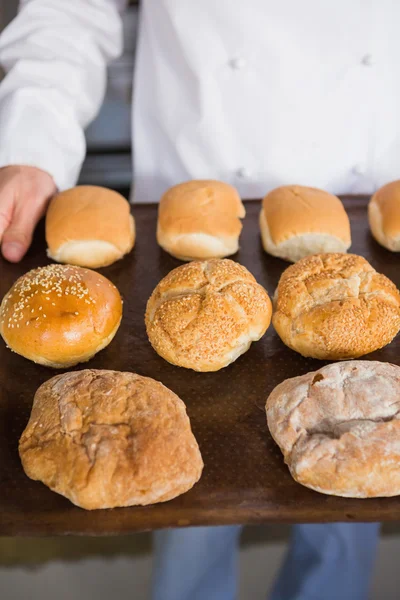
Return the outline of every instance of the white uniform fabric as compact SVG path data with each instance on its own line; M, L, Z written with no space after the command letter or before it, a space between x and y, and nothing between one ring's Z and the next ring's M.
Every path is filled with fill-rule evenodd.
M236 185L243 198L260 197L277 184L294 183L319 186L335 193L369 193L384 183L400 177L400 38L398 31L400 4L394 0L338 0L329 3L318 0L217 0L143 0L135 78L133 114L134 181L135 200L139 202L157 201L166 188L187 178L217 178ZM85 152L82 129L97 113L104 94L106 63L121 52L121 0L23 0L18 18L0 36L0 61L9 73L0 86L0 166L15 163L39 166L52 174L60 190L75 184Z

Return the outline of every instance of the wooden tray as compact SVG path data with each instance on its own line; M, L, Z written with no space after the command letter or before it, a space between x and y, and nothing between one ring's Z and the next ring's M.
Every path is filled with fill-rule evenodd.
M194 432L200 445L205 464L202 479L190 492L172 501L152 506L87 512L76 507L38 482L33 482L24 475L17 452L19 437L27 422L35 389L57 372L34 364L10 352L0 342L0 535L113 534L175 526L270 522L380 521L400 519L400 498L357 500L330 497L309 490L294 482L283 462L281 453L268 434L264 407L269 391L282 380L321 367L321 362L305 359L285 347L271 327L263 339L229 367L216 373L203 374L172 366L157 356L147 341L143 319L147 299L160 279L180 263L162 251L155 242L157 206L137 205L134 210L138 239L133 253L115 265L102 270L118 287L124 298L124 318L118 334L110 346L81 368L89 367L132 371L158 379L180 396L186 403ZM268 256L261 249L258 226L259 202L248 202L240 252L234 258L247 267L272 295L286 263ZM374 266L400 285L400 257L385 250L376 244L369 234L365 198L349 198L344 201L352 222L353 252L364 255ZM12 265L0 260L0 296L4 295L16 278L31 268L48 263L45 252L43 227L39 227L32 249L22 264ZM400 364L400 336L391 345L367 358Z

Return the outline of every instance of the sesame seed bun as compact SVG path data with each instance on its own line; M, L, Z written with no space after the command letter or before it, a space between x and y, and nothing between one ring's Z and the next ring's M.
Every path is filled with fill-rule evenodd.
M346 252L351 244L350 223L342 203L339 198L323 190L304 186L292 185L277 188L268 193L263 200L260 216L260 227L263 246L266 252L274 256L293 262L312 254L332 252Z
M68 367L88 360L110 343L118 329L122 314L122 302L117 288L103 276L93 271L75 266L59 265L52 265L32 270L19 278L4 298L0 307L0 333L9 348L15 352L37 363L56 368Z
M332 360L356 358L374 351L386 345L393 339L400 329L400 294L393 282L383 275L378 273L362 256L334 253L309 256L287 268L281 276L274 298L273 324L278 334L286 345L304 356Z
M203 462L198 445L192 432L184 403L176 394L155 380L126 372L87 369L56 376L44 383L36 392L29 421L19 443L19 452L24 470L30 478L41 481L54 491L68 498L76 505L88 510L147 504L167 501L189 490L201 477Z
M46 239L48 246L47 255L57 262L78 265L83 267L96 268L107 266L120 259L133 248L135 240L135 225L127 200L120 194L112 190L96 186L78 186L58 194L51 200L46 217Z
M231 185L215 180L192 180L177 185L169 189L160 199L157 230L157 240L160 246L169 253L179 259L186 261L228 257L237 252L239 247L239 238L242 227L241 220L245 215L245 210L237 190Z
M261 338L269 326L271 318L271 303L267 293L256 281L252 274L244 266L227 259L222 260L216 259L211 261L195 262L174 269L158 284L148 302L146 313L146 326L149 339L156 352L170 363L198 371L216 371L227 366L248 350L252 342Z

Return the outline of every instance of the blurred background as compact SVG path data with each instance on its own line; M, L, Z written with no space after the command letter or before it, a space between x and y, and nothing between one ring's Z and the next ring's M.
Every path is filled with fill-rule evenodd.
M151 537L149 533L106 538L67 537L27 539L23 538L0 538L0 600L77 600L95 598L99 600L144 600L148 598L151 569ZM138 14L138 4L133 0L124 15L125 46L124 55L109 67L107 94L101 111L86 133L88 151L79 182L123 189L129 188L131 180L130 104L133 91L132 82ZM265 600L267 591L283 557L290 532L289 526L275 526L246 527L242 540L240 563L240 600ZM373 582L372 600L399 600L397 570L400 565L400 525L391 524L384 526ZM0 0L0 32L16 13L19 0Z

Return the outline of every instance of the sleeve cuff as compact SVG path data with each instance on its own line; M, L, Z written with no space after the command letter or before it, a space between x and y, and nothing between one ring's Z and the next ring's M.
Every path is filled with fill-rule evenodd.
M30 101L29 90L21 90L0 103L0 167L12 165L22 165L31 166L44 170L52 176L59 191L72 187L76 184L84 158L86 147L84 133L77 123L71 117L61 113L54 114L54 103L50 108Z

